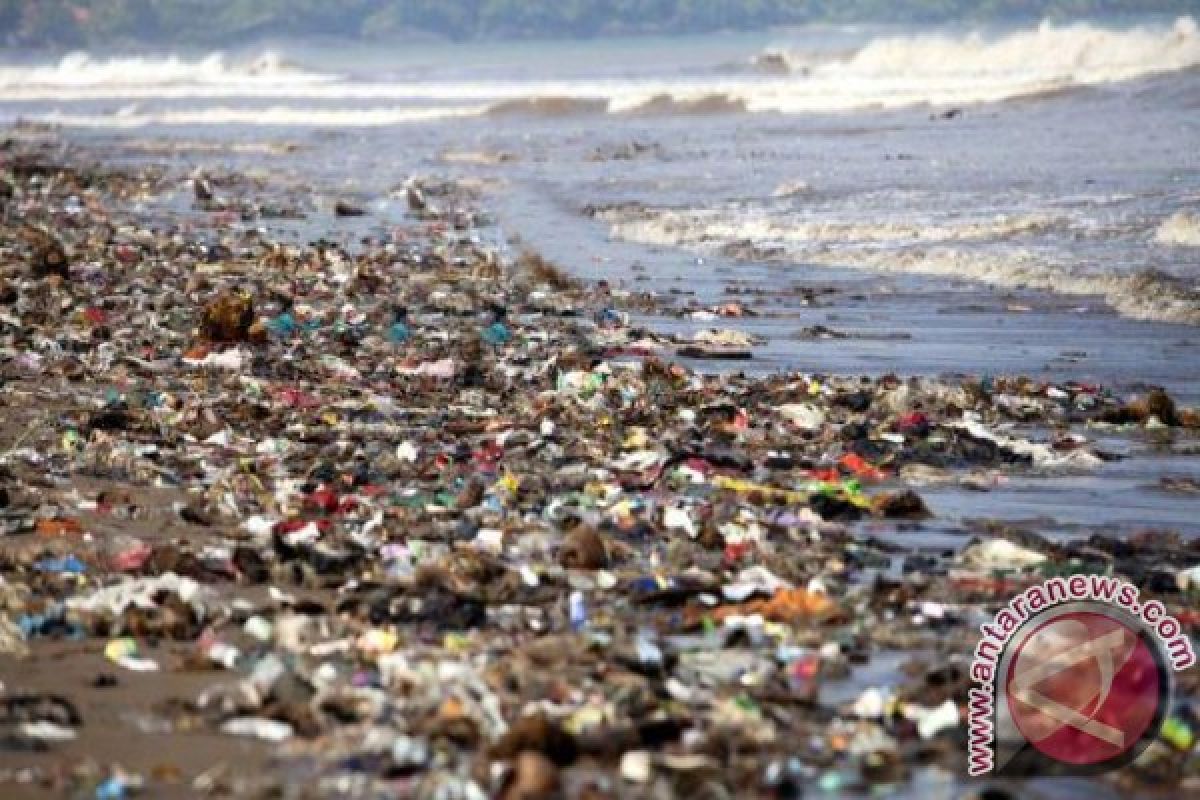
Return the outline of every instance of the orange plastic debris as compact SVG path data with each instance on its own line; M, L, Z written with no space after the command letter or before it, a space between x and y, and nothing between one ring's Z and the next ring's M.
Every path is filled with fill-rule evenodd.
M799 588L795 589L782 589L776 592L772 598L764 602L760 612L765 618L781 622L787 622L816 617L824 617L834 610L834 603L826 594Z
M44 518L37 521L35 530L38 535L49 537L56 537L78 535L83 534L83 527L78 520L70 518Z
M805 621L822 620L832 616L837 610L835 603L824 593L811 591L801 588L779 589L770 599L761 599L733 605L725 606L704 613L719 623L729 616L743 616L757 614L771 621L783 623L796 623Z
M886 479L887 473L871 464L856 453L847 453L840 459L839 464L859 479L877 481Z
M466 708L459 698L451 697L445 700L441 705L438 712L438 716L443 719L459 719L467 716Z

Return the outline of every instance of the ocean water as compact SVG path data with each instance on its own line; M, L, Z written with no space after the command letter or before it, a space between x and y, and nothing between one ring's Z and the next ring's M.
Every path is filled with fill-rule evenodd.
M237 53L25 56L0 67L0 120L32 119L82 131L227 139L282 138L305 145L296 160L326 165L332 147L348 180L378 193L370 178L396 179L430 153L477 172L499 153L508 159L495 173L501 180L586 205L627 204L595 216L613 238L652 247L678 247L706 257L733 253L745 261L856 269L875 274L916 274L1099 298L1130 319L1200 324L1200 183L1197 179L1200 108L1200 37L1195 20L1185 17L1120 23L1094 22L992 30L918 30L847 27L701 37L466 45L281 44Z
M285 195L312 197L310 219L293 234L357 236L404 214L403 185L413 176L450 176L476 182L498 221L497 240L518 239L578 273L705 304L739 298L765 314L727 323L768 337L747 369L881 374L1027 373L1050 380L1096 380L1130 393L1161 384L1184 402L1200 403L1200 33L1194 19L1147 18L989 28L818 27L745 34L559 42L372 45L276 41L226 53L11 53L0 55L0 124L47 123L102 150L175 163L180 203L191 193L186 177L194 167L269 173ZM1099 526L1173 528L1200 534L1192 497L1155 491L1159 475L1196 473L1194 463L1133 443L1133 459L1081 478L1016 485L985 497L939 490L934 503L951 525L975 515L1043 519L1042 529L1064 533ZM337 197L352 197L372 212L365 220L337 220L330 211ZM714 323L685 317L640 320L664 330L691 331ZM807 336L816 325L835 330L842 338ZM792 289L822 289L815 304ZM771 289L770 298L738 293Z

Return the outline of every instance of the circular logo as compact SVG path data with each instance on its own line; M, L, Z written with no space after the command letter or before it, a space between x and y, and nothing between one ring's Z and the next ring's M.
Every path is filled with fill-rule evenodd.
M1145 632L1108 610L1075 610L1053 616L1037 624L1015 649L1005 678L1008 710L1021 736L1041 754L1060 763L1085 767L1101 767L1137 756L1157 730L1165 713L1168 688L1165 667L1160 654Z

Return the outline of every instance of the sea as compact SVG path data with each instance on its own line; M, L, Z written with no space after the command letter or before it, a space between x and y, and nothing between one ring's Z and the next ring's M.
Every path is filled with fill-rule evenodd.
M362 236L405 216L405 188L415 180L456 179L479 189L498 247L535 249L577 274L701 307L734 301L757 309L758 316L714 321L702 312L638 319L659 330L685 333L718 324L766 337L742 370L880 375L1029 375L1039 380L1097 382L1126 395L1162 385L1181 403L1200 403L1200 35L1193 17L1129 17L985 26L823 26L695 36L472 43L269 40L213 52L143 48L113 52L0 52L0 125L52 130L113 157L169 161L178 172L177 200L187 202L196 172L269 176L282 201L304 204L305 225L267 219L251 222L295 238ZM1164 529L1200 536L1196 494L1161 489L1163 476L1200 481L1199 459L1180 446L1115 437L1104 445L1128 457L1088 474L1016 479L986 494L948 487L927 490L947 541L957 541L974 520L1002 518L1057 536ZM336 219L331 207L347 197L370 212L364 218Z

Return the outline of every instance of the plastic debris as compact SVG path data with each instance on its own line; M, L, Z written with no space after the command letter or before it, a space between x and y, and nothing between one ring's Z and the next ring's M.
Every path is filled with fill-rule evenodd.
M69 793L101 799L162 795L471 798L833 796L882 792L926 773L961 775L966 658L982 613L1043 574L1120 573L1195 631L1196 540L1157 531L1125 536L1075 526L1066 538L1044 520L970 519L953 511L963 492L985 491L1002 507L1011 488L1100 470L1138 443L1189 446L1195 411L1142 386L1133 400L1088 383L996 376L937 379L738 371L764 339L737 329L694 330L696 323L740 325L773 313L767 295L700 302L578 279L532 253L511 254L463 184L414 178L396 190L408 212L376 197L320 203L320 224L354 225L355 235L301 244L266 222L274 181L221 172L162 174L146 165L81 172L53 150L31 150L45 181L20 172L21 139L4 156L23 215L50 227L1 242L0 289L0 539L0 651L14 664L1 676L0 721L9 747L114 754L124 745L163 749L162 765L135 775L117 763L82 765ZM1195 749L1195 718L1185 709L1168 716L1158 748L1180 760ZM209 747L234 751L195 771L175 748ZM1154 484L1177 501L1189 491L1186 477ZM670 317L676 334L653 330L653 318Z

